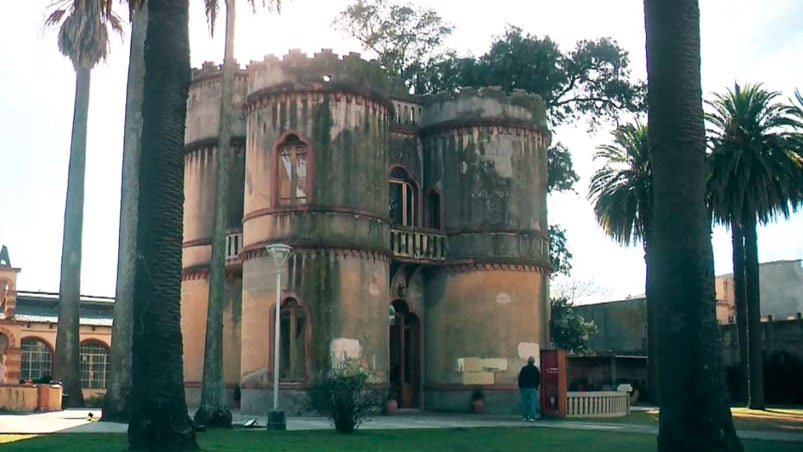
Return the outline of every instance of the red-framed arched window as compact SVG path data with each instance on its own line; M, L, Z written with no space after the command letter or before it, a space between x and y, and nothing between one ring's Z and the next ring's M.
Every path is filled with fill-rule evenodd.
M20 378L24 380L29 379L33 381L39 380L45 377L52 376L53 350L51 346L43 340L37 337L26 337L21 339L21 371Z
M311 161L311 155L309 143L301 139L298 134L288 133L280 140L275 148L274 169L274 205L280 207L290 207L308 204L310 200L310 188L309 169Z
M409 174L407 170L401 166L396 166L391 169L389 177L389 187L390 191L389 206L389 213L391 224L414 227L419 225L418 202L418 188L417 184Z
M289 296L283 299L280 310L279 371L279 380L283 383L305 383L309 381L311 369L311 323L310 314L306 307L295 296ZM274 307L271 311L271 330L274 328ZM270 369L273 370L273 352L270 357ZM271 340L275 337L275 332L271 331Z
M80 371L82 388L89 389L106 389L109 376L109 347L99 341L89 340L80 344L79 350L80 358Z

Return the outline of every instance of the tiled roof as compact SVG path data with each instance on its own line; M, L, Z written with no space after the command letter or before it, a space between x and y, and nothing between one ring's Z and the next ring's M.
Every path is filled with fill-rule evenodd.
M30 292L18 291L16 299L16 311L15 320L24 322L53 323L58 323L58 303L59 297L58 293L38 292ZM86 296L81 296L80 324L90 326L112 326L114 299L110 297ZM0 319L5 318L0 312Z

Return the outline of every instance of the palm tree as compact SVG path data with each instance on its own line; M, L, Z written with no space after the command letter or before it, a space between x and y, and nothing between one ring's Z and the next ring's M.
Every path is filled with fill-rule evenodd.
M147 27L147 3L143 2L142 6L131 8L131 39L126 100L126 111L124 135L121 197L116 290L110 357L109 378L103 404L103 421L122 422L128 421L128 396L130 385L131 363L131 331L133 319L133 297L136 254L136 239L138 176L142 122L142 103L144 72L143 52Z
M228 192L231 154L230 148L233 101L234 73L236 66L233 53L235 32L235 8L236 0L226 0L226 25L221 104L220 128L216 156L215 205L209 282L207 322L205 335L204 364L200 407L195 415L195 423L210 427L231 427L232 417L226 402L222 358L222 331L225 288L225 243L228 213ZM205 5L211 33L214 34L214 27L219 7L219 0L206 0ZM269 0L262 3L278 10L281 5L281 0ZM249 0L253 10L256 8L255 0Z
M775 101L780 93L764 90L760 84L749 84L744 87L735 84L734 89L715 95L713 100L707 103L711 110L706 116L710 127L711 152L708 157L709 167L708 183L711 211L716 222L732 225L734 265L734 275L738 317L740 298L746 299L746 329L748 381L748 406L753 409L764 409L763 372L756 224L766 224L781 216L786 217L803 203L799 194L800 181L803 176L803 158L795 151L790 130L794 125L791 108Z
M72 61L76 74L76 84L64 220L60 282L60 295L54 371L54 378L61 380L73 406L83 406L82 388L80 376L79 355L80 274L81 266L84 187L88 107L89 103L90 74L95 65L108 54L108 28L122 32L121 21L111 10L111 0L61 0L51 5L51 11L45 22L47 26L59 26L58 45L60 52Z
M642 242L646 265L648 252L648 242L652 197L652 172L650 164L648 150L647 127L639 122L620 126L614 133L614 144L600 146L594 156L594 160L601 160L605 163L591 178L588 197L593 202L596 219L607 235L624 246ZM648 394L651 402L657 403L657 362L655 304L650 302L650 286L645 282L645 291L647 295L648 329Z
M198 449L193 424L188 415L183 383L182 338L180 323L181 248L182 240L184 150L184 135L190 74L188 23L188 0L148 0L148 24L144 54L145 71L142 107L142 125L138 199L137 254L133 303L135 313L132 334L132 369L130 396L129 449L166 450Z
M714 270L710 231L705 202L705 130L701 96L699 7L698 0L645 0L645 24L647 43L648 105L648 140L653 176L653 206L649 239L648 272L651 300L657 304L660 412L658 444L659 451L695 450L728 451L743 450L734 429L720 359L720 338L715 316Z

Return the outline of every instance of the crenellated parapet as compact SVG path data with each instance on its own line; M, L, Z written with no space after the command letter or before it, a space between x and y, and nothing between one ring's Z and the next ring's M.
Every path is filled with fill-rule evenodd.
M323 49L311 57L297 49L294 49L280 59L274 55L266 55L262 61L252 61L248 66L248 102L250 103L261 97L272 94L298 92L342 92L379 100L391 109L390 95L403 89L403 85L399 86L389 77L378 61L363 59L360 53L352 52L341 57L330 49Z
M419 125L425 132L434 132L445 129L454 129L469 126L490 125L532 128L547 134L546 107L540 96L515 88L512 93L507 93L498 86L476 88L463 88L456 92L439 93L422 97L423 108Z
M192 79L188 95L186 131L185 132L185 143L192 148L194 143L209 141L215 142L219 133L221 96L222 92L222 65L207 61L199 68L193 70ZM245 129L242 112L242 106L246 97L248 71L238 65L235 71L234 85L232 139L242 141L245 137Z

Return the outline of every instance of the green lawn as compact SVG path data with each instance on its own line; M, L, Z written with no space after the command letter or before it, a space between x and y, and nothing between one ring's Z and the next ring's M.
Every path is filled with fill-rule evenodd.
M360 431L352 435L343 435L330 431L312 431L268 432L264 430L248 430L210 431L197 434L199 443L204 450L248 451L268 448L273 451L322 450L403 450L407 451L426 450L448 451L452 450L471 451L570 451L574 450L613 451L655 451L655 439L654 435L542 428L477 428L473 429L449 429ZM52 434L32 437L20 435L0 435L0 449L25 451L78 450L82 452L125 450L127 446L126 434ZM798 452L801 445L787 442L745 441L746 451Z

